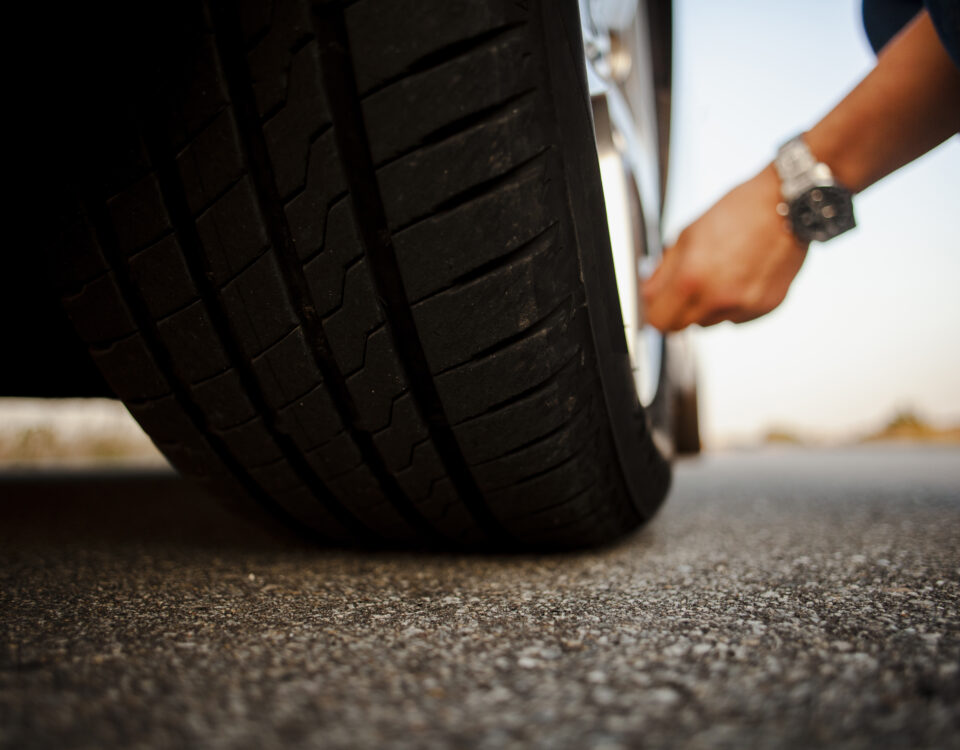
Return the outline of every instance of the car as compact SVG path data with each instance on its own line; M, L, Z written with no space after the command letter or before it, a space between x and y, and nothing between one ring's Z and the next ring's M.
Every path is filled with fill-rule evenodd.
M189 2L75 8L56 27L37 73L30 131L37 251L11 256L4 291L9 363L0 383L4 395L117 397L180 472L231 498L249 498L327 543L434 545L459 549L565 549L607 543L654 515L669 489L671 455L700 449L690 343L643 326L640 278L661 253L659 222L667 171L670 93L671 23L669 3L614 0L412 0Z

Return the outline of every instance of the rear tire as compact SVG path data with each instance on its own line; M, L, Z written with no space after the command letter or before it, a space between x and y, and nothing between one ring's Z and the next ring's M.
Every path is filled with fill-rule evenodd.
M191 5L167 18L143 21L122 69L110 68L105 120L94 123L100 148L71 172L80 201L61 226L59 274L68 288L64 304L112 388L179 471L235 493L246 493L331 541L561 549L608 542L651 517L667 492L670 468L653 445L630 371L609 247L575 1L362 0L350 4L297 2Z
M696 387L689 390L678 390L674 396L674 442L676 453L680 455L698 455L701 451L701 442L699 424L699 416L698 397Z

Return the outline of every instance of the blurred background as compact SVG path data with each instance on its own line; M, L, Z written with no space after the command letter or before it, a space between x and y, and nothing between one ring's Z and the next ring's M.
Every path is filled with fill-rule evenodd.
M702 430L706 449L752 446L772 442L834 443L883 436L960 441L960 290L960 138L956 138L857 197L858 228L826 245L814 245L785 303L770 316L741 326L726 324L694 332L698 351ZM773 3L754 0L720 3L703 0L675 0L674 106L670 181L664 229L668 241L730 188L768 163L781 143L816 122L871 68L874 58L862 29L859 0L809 0L803 3ZM0 463L39 466L51 461L162 464L162 459L119 403L106 401L44 401L0 399Z
M937 432L960 425L960 170L960 138L956 137L858 196L855 207L859 227L823 246L815 243L785 303L768 317L736 327L729 323L697 331L702 427L707 448L754 444L765 440L848 441L915 419ZM729 189L770 162L778 146L825 115L871 68L875 59L862 28L860 0L812 0L802 3L773 3L748 0L722 4L705 0L675 0L674 100L670 176L664 229L668 241Z
M167 463L121 402L104 399L46 399L0 398L0 468L17 470L21 468L44 469L54 466L67 469L92 465L139 466L162 467Z

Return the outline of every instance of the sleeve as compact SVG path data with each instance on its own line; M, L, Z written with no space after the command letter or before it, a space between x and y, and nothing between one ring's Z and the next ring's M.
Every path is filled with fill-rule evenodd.
M960 0L926 0L925 5L942 43L956 66L960 69Z
M960 0L863 0L862 8L864 27L868 40L875 52L879 52L906 24L925 8L929 13L941 41L954 63L960 68Z
M924 6L922 0L863 0L862 8L864 28L869 42L875 53L879 52L904 26L922 10Z

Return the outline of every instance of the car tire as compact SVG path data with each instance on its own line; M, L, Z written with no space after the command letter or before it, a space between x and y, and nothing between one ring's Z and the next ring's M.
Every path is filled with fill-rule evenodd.
M127 45L102 56L96 94L85 93L88 142L70 155L64 211L53 247L65 307L111 387L177 469L224 492L249 496L329 542L521 549L562 549L610 542L653 516L669 488L669 465L656 448L631 375L607 234L576 1L378 0L314 4L292 1L178 5L124 20Z

